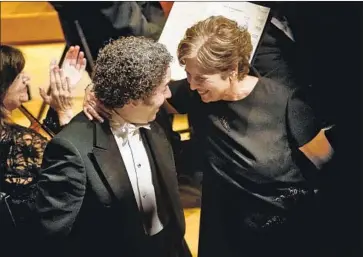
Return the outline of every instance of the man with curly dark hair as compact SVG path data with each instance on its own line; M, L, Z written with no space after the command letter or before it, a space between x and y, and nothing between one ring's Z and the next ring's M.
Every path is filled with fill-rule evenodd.
M156 114L165 99L172 97L167 83L170 81L170 68L168 68L172 58L170 54L164 46L146 38L134 37L127 37L120 40L116 40L105 46L98 56L95 70L93 76L94 90L96 96L100 102L110 109L118 108L121 115L125 119L134 123L146 123L155 119ZM129 105L130 102L144 100L144 105L139 107L139 112L130 111L130 107L134 109L133 105Z
M170 63L172 59L164 45L142 37L124 37L117 40L112 41L99 52L93 76L94 88L97 99L111 110L110 118L101 123L89 121L83 112L77 115L68 126L50 141L44 154L43 164L39 179L36 209L40 219L40 227L47 243L47 256L54 255L54 249L62 249L59 244L65 244L65 251L60 255L68 256L185 257L192 256L184 240L185 220L179 196L173 154L162 128L154 121L159 108L171 94L168 84L170 80Z

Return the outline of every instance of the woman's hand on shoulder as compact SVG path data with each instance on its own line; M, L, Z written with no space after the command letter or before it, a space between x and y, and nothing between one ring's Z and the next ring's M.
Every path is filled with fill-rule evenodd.
M108 120L111 116L111 111L104 106L95 96L93 89L93 83L89 84L85 90L85 93L83 105L83 111L90 121L91 120L95 119L102 123L104 120L104 118L108 118Z

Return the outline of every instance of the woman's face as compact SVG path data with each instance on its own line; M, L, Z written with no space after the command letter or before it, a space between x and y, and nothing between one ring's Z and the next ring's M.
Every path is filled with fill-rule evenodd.
M9 111L11 111L21 106L21 104L28 101L29 99L28 90L28 86L30 81L30 77L23 71L18 75L8 89L3 100L3 104L5 108Z
M221 74L217 73L218 74L209 74L205 71L201 70L195 57L186 59L185 64L185 70L187 74L187 79L190 85L191 90L197 90L197 91L201 97L202 101L206 103L211 102L222 100L225 93L229 90L231 85L230 80L227 76L226 80L222 78Z

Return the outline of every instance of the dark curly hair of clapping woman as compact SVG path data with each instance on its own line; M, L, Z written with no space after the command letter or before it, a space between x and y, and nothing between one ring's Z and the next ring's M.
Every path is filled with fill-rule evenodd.
M126 104L133 100L143 100L149 97L160 84L165 77L167 69L172 60L172 57L164 45L147 38L141 37L123 37L112 41L99 51L93 75L93 79L95 95L102 104L109 108L121 108Z

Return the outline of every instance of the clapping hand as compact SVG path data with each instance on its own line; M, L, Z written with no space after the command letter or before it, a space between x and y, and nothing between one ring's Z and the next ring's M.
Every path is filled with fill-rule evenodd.
M79 46L71 46L67 52L61 70L54 59L50 64L50 89L48 95L43 88L40 88L40 94L43 99L45 103L49 104L53 109L57 111L59 119L61 125L67 124L73 116L73 109L72 111L73 101L72 90L77 83L81 80L83 73L86 67L87 63L86 59L84 57L84 53L81 51Z
M73 111L72 109L73 105L73 101L70 79L69 77L66 77L64 70L59 68L55 60L50 63L50 94L47 94L43 88L40 88L40 94L43 99L45 103L49 104L58 114L60 125L65 125L70 121L73 116Z
M71 87L75 86L81 79L84 71L86 67L87 63L86 59L84 57L84 52L80 51L80 47L78 46L71 46L68 51L62 66L63 74L64 72L65 77L69 78Z

